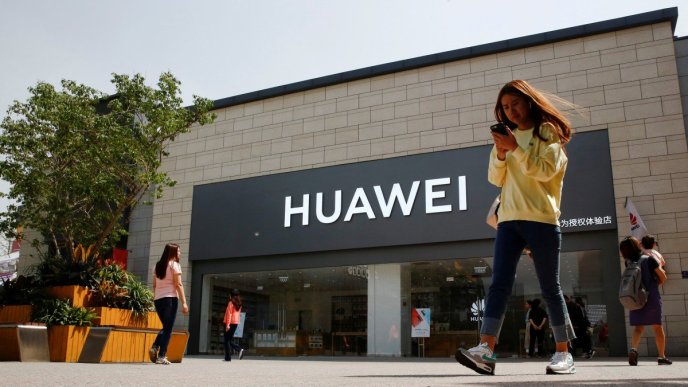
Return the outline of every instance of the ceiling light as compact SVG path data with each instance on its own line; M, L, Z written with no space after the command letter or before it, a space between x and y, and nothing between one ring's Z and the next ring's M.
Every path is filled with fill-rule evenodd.
M487 266L477 266L475 267L474 268L474 273L479 274L485 274L487 270Z

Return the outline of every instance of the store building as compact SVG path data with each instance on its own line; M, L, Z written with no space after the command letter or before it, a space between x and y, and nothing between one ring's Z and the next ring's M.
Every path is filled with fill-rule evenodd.
M688 268L688 155L684 114L688 91L688 41L672 37L678 11L672 8L365 68L215 101L216 123L194 128L171 145L162 167L179 183L151 206L138 206L131 223L129 269L152 282L150 272L167 242L181 243L184 284L190 297L191 315L178 318L179 326L191 330L188 353L221 353L221 323L229 289L240 288L247 309L243 341L250 353L285 355L451 356L458 346L475 344L486 291L490 284L494 231L485 222L486 212L498 192L486 179L493 106L499 88L511 79L522 79L584 107L586 117L572 117L576 134L568 147L569 161L562 206L561 284L566 294L585 299L595 327L595 343L599 354L625 355L630 336L626 315L616 297L622 264L616 245L630 230L623 203L632 198L650 232L658 235L670 279L662 288L669 356L688 356L688 280L681 276ZM523 355L524 301L541 296L530 259L523 255L498 347L499 356ZM430 309L430 338L412 338L412 309ZM643 339L641 354L656 353L652 336Z

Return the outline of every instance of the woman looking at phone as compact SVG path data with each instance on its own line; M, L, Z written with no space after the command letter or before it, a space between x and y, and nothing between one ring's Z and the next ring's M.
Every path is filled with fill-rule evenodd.
M505 312L508 299L511 294L518 262L526 245L530 249L543 297L546 302L549 313L550 323L556 343L556 352L546 368L546 373L567 374L575 373L574 361L568 351L568 341L576 337L569 318L559 281L561 234L559 222L562 186L568 160L564 148L571 138L571 125L561 112L552 104L551 99L573 106L554 96L548 96L523 80L515 80L506 84L499 92L494 112L497 121L507 124L506 134L501 134L493 129L494 146L489 157L488 181L501 189L497 233L495 242L492 283L489 289L479 345L468 350L461 348L456 352L456 360L480 374L494 374L496 357L494 350Z

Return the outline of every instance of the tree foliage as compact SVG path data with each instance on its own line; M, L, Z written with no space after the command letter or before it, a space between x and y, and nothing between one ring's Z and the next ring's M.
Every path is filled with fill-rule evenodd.
M138 74L132 76L113 74L112 81L116 90L115 95L107 95L88 86L67 80L62 81L60 91L50 84L41 82L29 89L30 95L26 102L14 101L0 127L0 177L13 185L8 196L15 201L0 216L0 231L12 237L18 225L40 231L45 241L30 241L36 246L46 241L71 259L75 245L93 246L96 253L106 251L126 232L123 223L124 218L150 187L158 198L165 187L173 186L175 182L165 173L158 170L167 145L179 135L189 131L193 124L204 125L213 121L212 101L194 95L194 106L183 108L179 81L171 73L162 73L155 88L146 85L143 77Z

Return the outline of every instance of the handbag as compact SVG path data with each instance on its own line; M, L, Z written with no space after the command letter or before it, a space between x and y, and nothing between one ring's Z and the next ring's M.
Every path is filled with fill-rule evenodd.
M498 221L498 211L500 204L500 198L498 195L494 200L487 214L486 221L487 224L496 230L497 229Z

